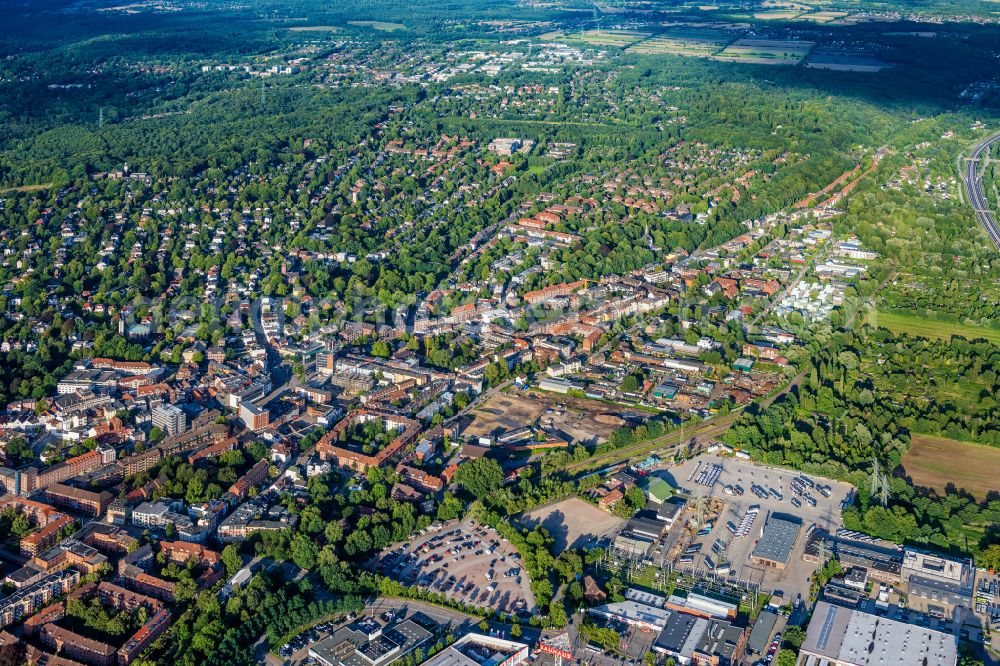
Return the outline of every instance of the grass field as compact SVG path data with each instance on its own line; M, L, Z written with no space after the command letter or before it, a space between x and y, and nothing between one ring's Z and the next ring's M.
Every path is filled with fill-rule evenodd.
M970 340L978 338L984 338L995 344L1000 345L1000 330L979 327L955 323L935 321L916 316L877 311L877 316L869 316L867 323L890 330L895 333L901 333L933 339L950 340L952 336L960 336Z
M949 483L981 499L990 491L1000 491L1000 478L995 474L984 473L984 470L1000 470L1000 449L966 442L923 435L913 435L910 448L902 461L902 466L915 485L929 487L942 491Z
M0 189L0 195L17 192L20 193L27 193L44 190L52 187L52 183L43 183L45 184L26 185L4 189Z
M366 27L385 32L394 32L407 30L406 26L400 23L394 23L378 21L348 21L349 25L360 27Z
M818 51L811 54L806 63L806 67L817 69L825 69L837 71L872 72L877 72L891 65L871 54L852 52L827 50L829 51Z
M706 30L704 31L678 31L674 33L662 34L634 44L628 48L626 52L647 55L672 55L702 57L708 57L718 52L732 40L725 32Z
M800 63L813 47L814 43L806 41L789 40L739 39L713 58L717 60L752 64L793 65Z
M588 30L570 35L566 37L595 46L605 46L621 48L623 49L633 44L649 37L650 33L630 31L602 30Z

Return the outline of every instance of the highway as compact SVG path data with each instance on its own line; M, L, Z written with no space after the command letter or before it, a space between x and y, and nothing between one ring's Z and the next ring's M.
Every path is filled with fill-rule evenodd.
M988 152L992 144L1000 140L1000 133L996 133L981 143L977 145L970 156L966 158L963 177L968 197L978 220L996 246L1000 251L1000 229L993 213L989 209L989 205L983 193L979 165L983 154Z

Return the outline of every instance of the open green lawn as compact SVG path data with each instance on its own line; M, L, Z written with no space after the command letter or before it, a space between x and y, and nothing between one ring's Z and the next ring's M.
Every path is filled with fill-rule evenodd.
M896 333L901 333L934 339L950 340L952 336L960 336L970 340L980 338L984 338L995 344L1000 345L1000 330L947 322L936 321L913 315L905 315L878 311L875 316L870 315L867 322L871 325L884 328Z

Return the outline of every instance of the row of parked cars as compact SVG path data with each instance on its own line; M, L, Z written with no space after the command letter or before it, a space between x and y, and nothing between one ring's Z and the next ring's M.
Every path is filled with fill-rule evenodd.
M290 658L294 653L319 640L327 635L332 631L334 626L333 622L327 622L316 626L296 636L287 643L281 646L278 651L279 656L285 659ZM307 664L312 663L312 658L307 658L303 663ZM348 619L353 619L353 613Z

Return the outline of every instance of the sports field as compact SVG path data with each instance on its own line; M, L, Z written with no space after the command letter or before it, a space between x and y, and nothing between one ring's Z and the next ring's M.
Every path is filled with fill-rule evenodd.
M960 336L970 340L984 338L995 344L1000 345L1000 330L955 323L936 321L917 316L878 311L876 316L869 315L868 324L875 326L885 328L895 333L901 333L933 339L950 340L952 336Z
M985 470L1000 470L1000 448L918 434L912 436L911 447L902 460L902 466L915 485L928 487L943 491L949 483L982 499L989 491L1000 491L1000 476Z

